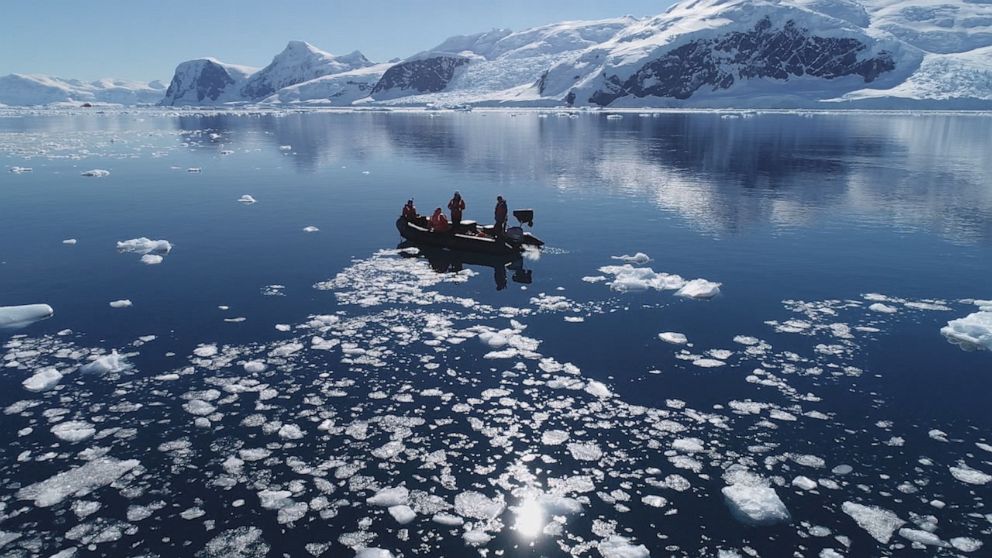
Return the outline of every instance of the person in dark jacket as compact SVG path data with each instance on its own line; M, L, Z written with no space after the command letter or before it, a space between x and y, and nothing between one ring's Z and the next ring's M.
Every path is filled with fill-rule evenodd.
M411 222L415 221L417 219L418 215L412 199L410 199L404 206L402 212L402 216L406 221Z
M451 223L454 225L459 225L461 221L463 212L465 208L465 203L459 192L456 191L448 205L451 215Z
M506 230L507 218L508 212L507 203L502 196L498 196L494 214L495 216L495 227L498 234L502 235Z

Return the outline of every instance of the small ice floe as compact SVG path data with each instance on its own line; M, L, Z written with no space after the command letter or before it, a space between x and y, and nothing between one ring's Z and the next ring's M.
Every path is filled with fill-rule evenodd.
M618 535L614 535L598 544L598 549L603 558L648 558L650 554L649 550L643 544L639 545L635 545L627 538ZM609 115L608 120L613 116L621 117L620 115Z
M236 200L240 203L248 205L256 203L257 201L251 194L245 194Z
M0 329L12 329L24 327L33 323L52 317L54 313L52 307L46 304L33 304L29 305L0 307Z
M160 255L156 254L144 254L140 260L143 264L148 265L156 265L161 264L164 258Z
M94 426L88 423L81 421L66 421L55 425L51 429L52 434L61 440L73 443L81 442L93 436L96 432Z
M842 504L842 511L848 515L863 529L879 542L883 544L888 544L894 532L906 523L893 512L876 506L868 506L848 501Z
M790 515L785 505L772 487L748 483L737 483L724 487L721 491L730 510L734 517L743 523L758 526L790 521Z
M110 175L110 172L108 170L100 169L93 169L86 171L82 172L81 175L87 177L105 177Z
M275 327L276 330L282 332L287 332L291 330L291 326L287 324L276 324Z
M319 232L320 229L314 226L307 226L302 229L305 232L310 233L314 233Z
M606 385L600 382L593 380L587 382L584 391L596 397L605 398L612 397L612 393Z
M202 344L193 350L193 354L198 357L203 358L209 358L215 356L218 352L218 347L214 344Z
M246 372L251 373L258 373L266 371L267 366L264 362L258 361L249 361L244 363L243 367Z
M670 344L679 345L683 345L688 343L687 337L684 334L675 332L665 332L657 334L660 340Z
M399 524L404 525L410 523L415 519L417 514L408 505L402 504L400 505L392 506L387 509L388 512Z
M959 319L951 320L939 332L950 342L957 345L965 350L992 350L992 300L975 300L974 304L979 307L979 311Z
M709 281L704 279L695 279L688 282L674 294L677 296L699 299L706 299L714 297L720 293L720 289L721 283Z
M647 255L641 252L638 252L633 255L612 256L611 259L622 261L629 263L635 264L642 265L653 260Z
M606 116L607 121L608 120L619 120L623 118L623 115L619 114L610 114Z
M221 150L219 153L220 155L225 156L229 155L234 154L234 151L232 150Z
M41 392L49 390L55 387L64 376L54 368L48 367L39 370L29 378L23 380L22 384L27 391L36 392Z
M128 299L122 299L120 300L116 300L109 303L109 306L116 309L127 308L133 306L132 302Z
M292 150L292 146L290 145L280 145L279 148L282 151L288 151Z
M285 296L284 290L286 289L284 285L273 284L275 285L267 285L261 289L261 294L264 296Z
M385 549L372 547L367 547L360 550L356 553L355 558L394 558L393 553Z
M69 238L71 239L66 239L62 241L62 244L67 245L76 245L77 243L77 239L73 238Z
M992 482L992 476L969 466L963 463L959 463L958 466L953 466L949 468L952 476L959 481L967 484L976 485L984 485Z
M116 245L119 252L143 254L167 254L171 251L172 247L171 243L166 240L153 240L143 237L122 241L118 241Z
M386 507L388 508L401 505L406 504L409 498L409 490L403 486L387 488L381 489L374 495L366 499L366 503L376 506Z
M115 372L119 372L127 369L128 365L124 358L115 351L110 354L101 356L81 367L80 372L84 374L97 374L97 375Z
M191 167L186 169L187 173L201 173L202 169L199 167Z
M29 167L11 166L13 167L9 167L9 172L16 174L21 174L33 172L33 169Z
M722 360L717 359L713 358L697 358L691 362L696 366L707 368L712 368L721 367L727 364Z
M879 302L869 305L868 309L873 312L889 314L893 314L898 312L898 308Z

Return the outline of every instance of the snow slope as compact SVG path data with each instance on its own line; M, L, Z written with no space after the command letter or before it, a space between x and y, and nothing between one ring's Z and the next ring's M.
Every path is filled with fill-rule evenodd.
M107 79L89 82L32 74L11 74L0 78L0 104L15 106L78 102L126 104L153 104L161 100L166 87L158 81L147 83Z
M325 104L340 106L347 106L360 99L367 97L385 72L392 64L387 63L373 65L354 70L328 75L279 89L276 93L266 98L262 102L266 104L298 104L302 103Z

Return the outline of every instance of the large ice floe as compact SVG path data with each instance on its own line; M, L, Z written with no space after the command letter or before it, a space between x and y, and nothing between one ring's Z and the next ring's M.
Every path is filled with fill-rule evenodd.
M10 306L0 307L0 329L7 328L11 329L24 327L32 323L50 318L54 313L52 307L46 304L30 304L32 305Z
M603 266L599 268L599 272L613 277L611 281L607 279L606 284L613 290L624 292L653 290L664 291L668 290L675 291L676 295L691 298L707 299L719 294L721 284L703 279L686 280L678 275L654 271L651 267L637 267L631 264L643 265L653 260L644 253L639 252L633 256L626 255L613 257L614 259L629 262L622 265Z
M673 390L628 401L644 375L581 367L577 356L551 348L545 323L565 312L595 318L626 308L625 296L590 303L557 293L522 294L516 305L492 306L469 297L475 271L439 274L413 251L386 250L355 260L312 292L328 309L285 324L272 339L227 343L208 338L189 342L186 354L158 359L150 335L116 348L97 346L82 332L10 337L0 361L17 385L4 411L0 545L12 556L52 556L73 549L97 555L269 556L498 556L532 549L535 554L617 558L656 556L903 556L914 552L981 553L992 519L986 507L992 442L986 433L950 424L912 424L887 417L877 394L862 391L858 354L890 321L942 312L943 301L871 300L786 301L770 320L720 339L686 325L684 336L668 331L667 374L719 363L721 388L700 406ZM866 403L854 422L835 412L828 399L838 392ZM671 281L652 271L630 273L653 281ZM895 314L873 311L874 302L900 308Z
M979 307L979 311L970 314L962 318L949 321L940 331L950 342L958 345L964 349L969 350L982 349L992 351L992 300L975 300L974 304Z

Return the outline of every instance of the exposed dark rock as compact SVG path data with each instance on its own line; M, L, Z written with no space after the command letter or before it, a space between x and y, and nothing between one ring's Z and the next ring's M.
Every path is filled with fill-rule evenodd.
M872 82L881 74L896 68L891 54L883 51L875 57L859 60L858 55L869 47L855 38L819 37L789 21L781 29L774 29L769 19L765 17L749 32L733 32L711 39L693 41L672 50L661 57L646 64L626 80L607 75L605 87L591 94L589 102L605 106L620 97L631 95L638 97L653 96L686 100L702 87L710 87L713 91L730 88L738 79L768 78L785 80L791 77L810 76L826 79L855 75L860 76L867 82Z
M439 92L445 89L453 77L457 68L469 62L468 58L457 56L436 56L432 57L402 62L391 67L386 71L372 90L372 95L396 89L411 90L421 93Z
M209 60L203 60L201 69L197 74L189 76L185 73L177 71L166 92L164 104L170 104L169 100L174 100L183 95L187 87L195 86L196 100L201 103L205 99L215 102L227 86L233 84L235 81L222 66ZM193 80L194 84L188 85L183 82L186 76Z

